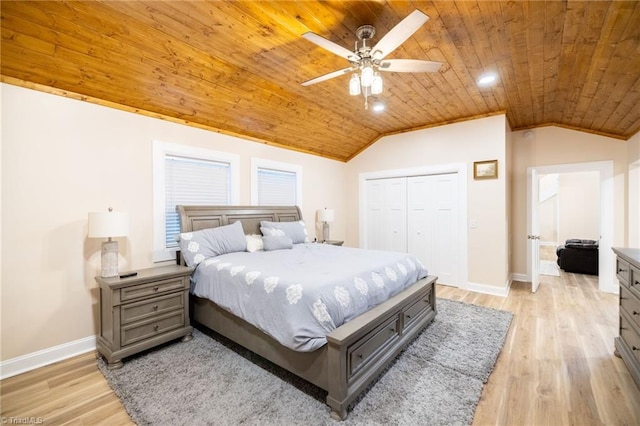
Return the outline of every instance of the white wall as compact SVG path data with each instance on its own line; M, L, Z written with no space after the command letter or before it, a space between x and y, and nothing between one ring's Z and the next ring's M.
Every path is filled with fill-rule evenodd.
M1 356L2 361L95 335L97 328L97 287L93 277L99 274L101 241L87 238L87 212L102 211L111 205L115 210L130 212L131 232L128 238L120 239L120 270L138 269L152 266L153 237L152 190L152 143L154 139L239 154L240 158L240 204L250 204L250 160L252 156L300 165L303 169L303 213L310 235L314 235L315 210L326 206L334 209L336 221L332 223L332 239L346 238L347 199L344 187L347 166L343 163L122 111L14 86L2 84L2 191Z
M555 195L539 203L538 208L538 217L540 240L541 244L550 244L557 245L559 240L558 235L558 196Z
M596 240L600 239L600 177L598 172L577 172L573 173L559 173L559 182L558 210L559 218L559 242L561 243L571 238Z
M508 278L508 229L506 193L507 182L506 171L506 122L504 114L490 117L384 137L350 161L348 165L348 189L349 207L347 243L356 247L359 240L358 178L361 173L459 163L467 163L468 179L468 219L476 221L477 227L468 231L468 273L469 287L480 288L490 288L497 293L505 290ZM498 160L498 179L473 180L473 161Z

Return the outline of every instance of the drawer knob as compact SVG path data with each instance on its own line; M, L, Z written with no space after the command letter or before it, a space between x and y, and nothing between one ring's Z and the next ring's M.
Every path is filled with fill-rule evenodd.
M640 351L640 348L636 347L637 346L632 346L632 350L635 351Z
M411 317L412 316L407 314L407 318L410 319Z
M158 329L158 325L157 324L153 326L154 331L157 331Z
M391 328L390 331L391 333L395 333L397 331L393 328Z
M357 353L357 357L360 359L363 359L363 354L359 353L358 355Z
M631 314L636 315L640 315L640 313L636 311L632 311L634 312Z
M156 311L158 310L158 305L153 305L153 310Z
M153 286L153 291L156 292L160 289L158 288L160 287L156 286L154 288Z
M618 273L623 272L627 272L627 270L625 269L618 269Z

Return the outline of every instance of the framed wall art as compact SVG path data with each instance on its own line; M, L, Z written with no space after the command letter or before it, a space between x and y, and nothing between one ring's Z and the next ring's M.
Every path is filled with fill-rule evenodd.
M488 160L486 161L482 161L474 162L474 179L494 179L498 177L498 160Z

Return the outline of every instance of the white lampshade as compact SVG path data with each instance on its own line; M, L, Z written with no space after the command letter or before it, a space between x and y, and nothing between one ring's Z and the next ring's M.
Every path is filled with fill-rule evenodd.
M332 222L334 219L334 210L332 209L325 209L327 208L318 210L318 220L322 222Z
M361 75L361 85L364 87L370 87L373 81L374 73L373 69L371 66L367 65L362 68Z
M103 238L127 236L129 233L129 214L127 213L109 211L111 212L95 212L89 213L88 220L88 238Z
M373 95L381 94L383 90L383 82L382 78L379 73L375 73L372 83L371 91Z
M349 87L350 95L355 96L360 94L361 92L360 83L360 79L358 75L357 74L353 74L350 80Z

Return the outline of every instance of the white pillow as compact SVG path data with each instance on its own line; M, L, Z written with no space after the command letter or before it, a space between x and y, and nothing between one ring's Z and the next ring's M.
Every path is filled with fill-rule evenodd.
M261 235L253 234L249 234L251 235L246 235L246 239L247 245L246 250L251 253L256 251L260 251L264 249L263 240Z

